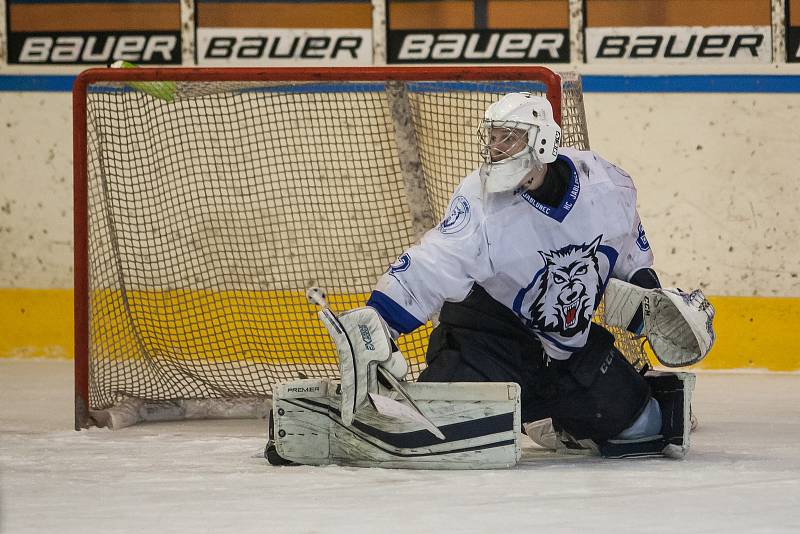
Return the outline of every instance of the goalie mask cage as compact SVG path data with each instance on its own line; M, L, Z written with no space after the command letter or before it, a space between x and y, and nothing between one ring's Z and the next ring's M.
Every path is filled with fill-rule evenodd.
M326 288L332 308L341 311L364 304L374 283L400 253L444 215L451 193L462 178L480 165L476 130L487 106L508 91L528 91L546 94L563 129L562 144L582 149L589 148L579 77L574 74L558 75L545 68L411 68L261 69L91 69L79 75L74 87L75 343L76 428L94 425L124 426L143 419L263 415L275 382L300 377L337 377L336 351L304 292L311 285ZM423 366L430 324L399 341L415 378ZM617 330L618 347L640 368L646 361L639 342Z

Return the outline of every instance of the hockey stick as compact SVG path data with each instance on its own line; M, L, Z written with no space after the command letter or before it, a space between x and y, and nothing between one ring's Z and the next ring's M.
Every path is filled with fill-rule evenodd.
M446 439L444 435L438 427L426 416L400 383L389 371L378 365L377 368L381 375L392 387L396 391L405 399L415 412L423 421L427 430L428 430L438 438L442 440ZM307 290L306 295L309 302L318 306L330 323L338 325L343 330L341 324L333 311L331 310L325 297L325 293L319 287L312 287Z

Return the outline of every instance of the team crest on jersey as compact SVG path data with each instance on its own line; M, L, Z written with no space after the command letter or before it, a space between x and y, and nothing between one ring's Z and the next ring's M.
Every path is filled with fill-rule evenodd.
M589 244L569 245L557 250L539 252L545 264L544 268L537 272L531 284L520 293L515 304L516 310L530 326L543 333L549 332L564 337L570 337L586 329L601 298L604 276L601 270L609 272L612 262L606 253L598 254L602 234Z
M450 205L448 213L438 226L438 230L444 234L452 234L457 232L466 227L470 219L470 205L467 199L463 196L459 195L453 199Z

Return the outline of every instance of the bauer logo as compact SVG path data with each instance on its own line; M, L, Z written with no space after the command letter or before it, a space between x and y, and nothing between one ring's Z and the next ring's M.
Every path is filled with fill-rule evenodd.
M800 62L800 0L787 0L786 35L786 50L788 62Z
M392 63L543 63L568 62L570 58L569 30L570 26L569 0L462 0L458 1L428 0L386 0L387 12L387 62Z
M648 27L586 28L587 62L617 62L621 60L627 61L676 63L693 62L718 63L770 63L772 54L770 26L719 26L715 27Z
M587 62L689 63L746 64L770 62L772 53L771 33L772 7L770 0L654 0L646 2L610 1L591 1L585 2L585 37ZM649 6L638 4L654 4Z
M198 59L200 64L206 66L243 65L264 66L285 66L302 64L307 65L327 65L348 66L369 65L372 61L372 41L371 30L360 29L266 29L198 28Z
M7 0L8 24L8 63L16 64L107 64L117 60L125 60L139 64L181 64L180 3L112 0L101 2L87 0L72 2L53 0Z
M9 39L9 64L108 64L118 60L125 60L139 64L177 64L181 63L180 38L179 33L86 33L40 34L10 34Z
M569 45L568 32L564 30L483 30L461 31L444 30L422 31L397 31L389 32L389 61L396 63L449 63L458 62L481 63L542 63L565 62L569 60Z
M790 28L787 28L786 36L787 40L786 44L787 48L787 58L788 62L800 62L800 27L794 27Z
M241 2L226 0L197 0L197 61L202 66L359 66L372 64L372 5L370 0L261 0Z

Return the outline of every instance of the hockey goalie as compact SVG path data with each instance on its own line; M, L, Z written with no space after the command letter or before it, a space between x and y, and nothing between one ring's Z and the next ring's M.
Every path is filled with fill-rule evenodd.
M636 190L629 174L592 152L560 147L561 132L547 99L526 93L510 93L489 107L480 127L482 166L464 178L453 194L445 217L416 244L407 249L378 281L366 306L337 316L325 307L319 291L309 296L323 306L320 315L337 346L342 381L302 380L280 384L275 391L267 456L272 463L329 464L422 468L487 468L512 466L519 460L522 431L544 447L563 452L579 452L613 458L645 456L683 457L689 449L689 413L694 377L691 373L638 372L613 345L614 336L591 320L604 294L606 323L646 336L660 363L672 368L700 362L714 344L713 308L701 293L662 288L652 267L654 258L636 207ZM415 383L403 382L408 366L393 340L422 326L438 311L439 323L430 336L425 369Z

